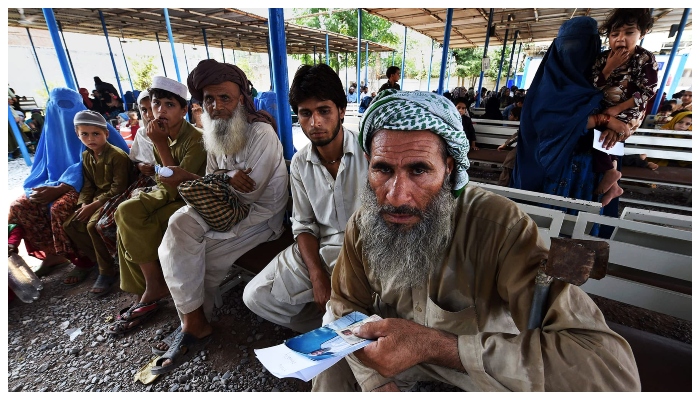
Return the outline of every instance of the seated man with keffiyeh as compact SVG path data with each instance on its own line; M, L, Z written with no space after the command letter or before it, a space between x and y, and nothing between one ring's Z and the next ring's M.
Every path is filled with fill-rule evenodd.
M552 284L542 328L526 329L538 267L549 255L533 221L510 200L477 187L467 186L468 144L457 109L445 98L434 93L387 90L380 93L361 119L359 141L369 162L368 182L360 195L362 206L348 221L341 251L332 275L332 290L329 307L335 319L354 311L382 316L381 321L367 323L352 332L358 336L378 340L352 354L315 378L314 390L337 390L338 382L344 382L342 374L352 373L363 391L389 391L408 390L419 381L441 381L469 391L545 391L640 390L639 377L631 349L625 340L609 329L596 305L580 288L557 280Z

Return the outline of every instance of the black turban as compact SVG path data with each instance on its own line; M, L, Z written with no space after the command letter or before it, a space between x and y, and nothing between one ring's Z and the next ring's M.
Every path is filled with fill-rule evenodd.
M247 120L249 123L258 122L262 122L270 124L276 132L276 124L274 118L267 112L263 110L256 111L252 97L251 89L252 85L248 80L244 72L238 67L232 64L226 63L221 63L213 59L208 59L200 62L195 69L192 70L187 79L187 86L192 97L203 103L203 90L206 86L219 84L228 81L232 82L238 85L244 98L244 105L247 111Z

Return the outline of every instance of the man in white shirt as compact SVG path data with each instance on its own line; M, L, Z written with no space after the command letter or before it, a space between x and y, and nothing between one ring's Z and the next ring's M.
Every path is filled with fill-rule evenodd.
M293 204L292 227L295 243L280 253L246 287L243 294L244 303L258 315L274 323L302 333L320 327L326 304L331 295L330 276L341 248L347 221L360 204L358 194L366 181L367 165L356 134L341 126L347 104L340 79L332 69L323 63L315 66L306 65L299 68L291 85L289 100L304 132L311 142L294 155L290 167Z
M165 373L177 367L207 341L212 332L210 321L214 305L214 295L234 262L241 256L259 244L278 238L284 230L282 225L287 199L288 177L281 144L275 132L274 120L266 111L255 111L250 90L251 86L244 72L234 65L210 59L200 62L188 77L187 84L192 97L201 101L204 109L202 117L204 146L207 152L206 173L228 171L229 182L240 202L250 207L248 215L226 232L214 231L190 205L180 208L170 217L167 230L158 251L165 279L180 317L182 324L171 345L159 344L153 350L167 350L152 369L153 374ZM175 188L182 182L200 178L194 174L173 166L173 176L160 178L161 182Z

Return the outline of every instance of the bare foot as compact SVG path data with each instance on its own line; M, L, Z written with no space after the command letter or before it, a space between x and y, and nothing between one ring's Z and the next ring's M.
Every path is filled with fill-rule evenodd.
M602 205L605 206L610 203L611 200L617 197L618 197L624 193L624 191L616 182L603 196L601 202Z
M655 170L659 168L658 164L650 162L648 162L647 167L648 168L652 170Z
M621 172L614 169L610 169L604 173L603 177L596 189L594 193L597 194L607 193L611 188L620 178L622 176Z

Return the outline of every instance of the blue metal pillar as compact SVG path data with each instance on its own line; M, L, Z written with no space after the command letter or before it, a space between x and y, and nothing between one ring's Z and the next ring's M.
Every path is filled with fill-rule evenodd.
M15 115L10 105L8 105L8 121L21 152L27 166L31 166L32 164L30 156L27 148L18 126L14 118Z
M676 54L678 50L679 45L687 20L690 8L685 8L676 36L673 47L671 51L663 77L659 86L656 93L663 93L667 79L671 69ZM657 95L659 96L654 96L654 104L651 111L650 115L655 115L660 105L662 95Z
M269 35L271 39L271 44L273 61L272 65L274 72L277 106L278 104L278 117L277 115L278 134L283 147L284 159L291 160L294 154L294 149L292 137L291 116L291 110L289 104L289 84L287 64L287 57L285 33L284 17L282 8L270 8L268 21L269 25Z
M25 28L27 32L33 52L33 54L41 75L46 89L47 95L48 96L50 91L48 86L42 69L38 58L38 55L35 48L32 37L30 33L29 28Z
M330 66L330 62L329 57L330 56L329 51L329 40L327 32L325 35L326 57L326 61L325 63Z
M184 58L186 66L186 70L189 77L189 70L187 58L186 53L185 46L184 42L182 45L183 49Z
M98 10L99 15L101 22L103 30L107 43L111 61L113 66L114 71L120 95L122 98L125 107L128 108L128 105L125 98L121 85L116 65L113 56L106 26L103 14L101 10Z
M67 43L63 34L62 25L61 21L57 21L57 24L61 38L62 38L63 44L65 48L70 68L75 80L78 87L80 86L75 71L67 44Z
M393 49L392 52L391 62L389 66L393 66L394 64L394 58L395 52Z
M178 82L182 82L181 79L176 55L175 50L171 27L169 17L168 9L164 7L164 17L168 34L169 40L171 45L171 49L174 61L175 69Z
M132 93L133 95L134 89L133 82L131 77L126 58L123 48L122 41L123 40L119 39L120 48L121 50L127 72L128 78L129 80Z
M520 44L519 43L519 48L516 59L515 67L513 71L513 79L515 85L515 78L517 74L517 67L519 63L519 56L521 52L522 46L522 40ZM520 87L519 88L520 90Z
M268 52L268 62L270 78L270 89L271 91L275 91L275 86L274 71L272 65L272 58L271 41L272 39L270 34L268 34L268 38L266 41L267 48ZM269 21L268 24L268 33L269 31ZM291 119L291 115L290 113L290 117Z
M345 85L346 95L348 91L348 65L347 61L348 56L346 52L345 55Z
M235 49L232 49L233 59L233 63L235 66L236 62Z
M479 107L482 100L481 95L482 88L484 75L483 64L483 60L487 58L488 53L488 48L490 36L489 35L491 26L493 21L493 16L494 10L492 7L490 10L488 23L484 47L484 51L482 59L482 69L480 73L479 83L478 87L478 91L476 94L476 100L475 107Z
M208 42L206 32L206 28L202 28L202 31L205 48L207 56L207 59L210 59L209 49L208 46Z
M432 70L432 66L434 49L434 39L431 39L431 47L430 60L428 76L427 91L430 92L430 87Z
M316 47L317 46L313 45L313 64L316 65Z
M668 92L672 94L676 92L677 86L682 76L684 69L688 56L688 54L678 55L679 59L678 60L678 65ZM663 94L663 90L661 93Z
M220 43L222 54L222 59L225 64L225 55L223 43L223 39L220 39ZM207 48L207 52L208 54L208 50ZM209 54L208 57L209 59Z
M155 31L156 41L158 45L161 61L162 61L164 76L167 77L167 72L160 44L159 39L158 33L156 32Z
M75 81L70 68L66 54L60 39L54 14L52 8L44 8L42 9L47 26L51 36L52 40L67 87L76 91L78 91L77 82Z
M368 86L368 70L369 54L368 50L369 42L366 42L365 51L366 49L365 56L365 74L364 78L365 86ZM359 93L358 96L359 98Z
M508 71L506 77L506 85L508 84L508 80L510 76L510 72L512 68L512 65L513 57L515 53L515 48L519 34L519 30L515 30L514 38L510 56L509 63Z
M358 105L360 103L359 98L359 94L361 74L361 48L362 26L362 10L358 7L357 12L358 18L357 46L356 79L357 87L356 92L357 96L356 96Z
M506 28L505 36L502 49L501 58L499 65L498 76L497 75L496 87L494 91L498 92L500 88L500 79L502 72L503 62L504 64L505 51L507 43L508 38L509 28Z
M407 27L405 27L404 38L404 44L402 62L400 73L400 88L404 89L404 78L405 62L407 43Z
M440 74L439 82L437 91L441 95L444 91L445 69L447 62L449 49L449 45L453 13L453 8L448 8L447 11L445 26L442 52Z

